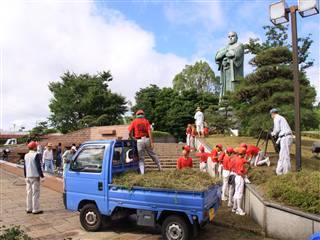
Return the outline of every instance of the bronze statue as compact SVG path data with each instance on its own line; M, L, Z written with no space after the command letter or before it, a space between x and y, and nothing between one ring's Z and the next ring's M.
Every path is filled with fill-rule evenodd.
M225 95L228 91L232 92L235 90L236 86L239 82L241 77L243 77L243 68L244 52L244 48L243 44L237 42L238 37L236 32L230 32L228 35L229 41L229 45L221 49L216 53L215 60L219 67L218 69L221 73L220 79L221 87L220 94L220 98Z

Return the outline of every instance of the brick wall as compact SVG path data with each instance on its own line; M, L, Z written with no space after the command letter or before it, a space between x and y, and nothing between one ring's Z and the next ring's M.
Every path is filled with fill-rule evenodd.
M113 126L108 126L92 127L83 129L73 132L67 134L59 135L48 135L39 143L43 146L47 145L49 142L53 144L53 149L55 150L59 142L62 143L63 150L67 146L71 146L74 142L77 146L86 141L93 140L98 140L115 139L121 136L123 140L128 138L128 125L115 125ZM21 159L19 153L26 153L28 150L26 145L18 145L18 146L11 148L11 152L9 156L9 162L17 162Z

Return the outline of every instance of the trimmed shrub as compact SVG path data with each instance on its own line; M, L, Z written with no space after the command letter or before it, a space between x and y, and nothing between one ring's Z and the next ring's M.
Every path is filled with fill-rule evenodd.
M292 206L300 208L305 211L310 213L319 214L320 212L320 171L304 171L298 172L292 172L285 175L272 177L266 184L266 190L267 196L274 200L279 201Z
M20 229L20 226L16 226L2 230L1 228L0 233L0 240L32 240L32 238L27 235L24 231Z

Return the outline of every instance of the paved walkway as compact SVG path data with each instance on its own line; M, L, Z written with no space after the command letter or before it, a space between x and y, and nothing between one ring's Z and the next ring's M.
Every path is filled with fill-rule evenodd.
M99 232L87 232L82 229L79 222L79 214L66 211L63 206L61 194L44 187L41 188L41 207L45 213L41 215L25 214L25 186L24 179L0 169L0 226L8 227L13 226L20 225L23 230L31 237L35 239L47 240L55 240L70 239L75 240L79 239L84 240L100 240L104 239L113 240L134 240L138 239L149 240L161 239L159 231L152 228L140 227L136 225L132 218L126 221L116 222ZM253 239L256 240L265 238L246 231L237 230L219 226L210 225L202 231L198 239L208 240L209 239L215 240L230 239L249 240Z

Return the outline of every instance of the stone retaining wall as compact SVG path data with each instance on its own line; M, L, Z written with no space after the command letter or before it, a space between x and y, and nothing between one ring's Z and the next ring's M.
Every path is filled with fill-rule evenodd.
M270 202L266 201L259 195L255 189L251 184L247 184L245 192L245 212L250 216L262 227L264 231L267 236L275 238L292 240L297 239L297 240L306 239L316 232L320 232L320 216L318 215L305 213L301 211L295 210L285 206Z

